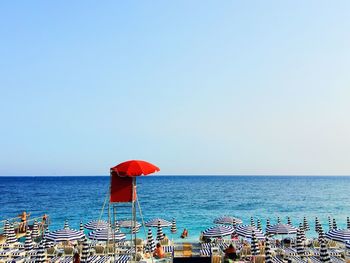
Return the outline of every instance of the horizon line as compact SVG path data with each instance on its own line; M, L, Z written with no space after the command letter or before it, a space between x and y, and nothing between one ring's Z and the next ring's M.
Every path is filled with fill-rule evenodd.
M165 177L193 177L197 176L210 177L349 177L350 175L326 174L294 174L296 175L290 174L250 174L246 175L232 174L151 174L148 176ZM106 175L0 175L0 177L109 177L110 175L108 174Z

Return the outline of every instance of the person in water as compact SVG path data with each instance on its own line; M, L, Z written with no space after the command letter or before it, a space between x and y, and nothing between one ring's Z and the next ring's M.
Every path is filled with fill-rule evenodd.
M181 236L181 238L185 238L188 237L188 230L185 228L182 233Z
M156 259L159 259L164 258L165 254L163 249L160 243L157 243L156 248L153 255Z

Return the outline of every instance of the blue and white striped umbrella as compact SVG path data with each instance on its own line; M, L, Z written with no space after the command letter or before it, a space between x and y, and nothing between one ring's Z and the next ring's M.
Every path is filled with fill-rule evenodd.
M156 248L155 243L153 237L151 228L148 228L147 243L147 250L152 253L155 249Z
M84 226L82 221L80 221L80 225L79 229L80 231L84 231Z
M296 241L297 245L296 243L297 254L300 256L305 256L305 248L303 244L302 235L301 231L303 230L297 229Z
M156 239L159 241L164 239L165 238L164 234L162 230L161 222L159 220L158 222L157 231L157 235Z
M37 252L35 262L38 263L45 263L46 261L46 255L45 251L44 244L41 242L39 246L39 248Z
M69 229L70 228L68 222L68 220L65 220L64 229Z
M209 228L204 231L203 232L203 236L206 237L223 237L232 234L235 230L236 229L232 226L226 225L220 225L218 226L214 226Z
M176 221L173 217L171 229L171 233L175 234L177 232Z
M244 222L240 219L235 217L229 216L222 216L220 217L219 217L215 219L214 218L214 223L217 224L223 224L232 225L241 224Z
M100 229L93 231L88 234L89 239L94 240L101 241L105 241L109 240L110 241L114 240L117 241L121 241L125 239L126 237L127 236L123 233L115 231L114 236L113 234L113 230L109 228L104 228L106 229Z
M120 228L131 228L134 224L135 223L131 220L120 220L116 222L118 223L116 224L118 224ZM135 224L136 228L142 227L141 226L141 224L140 223L136 221Z
M320 243L321 243L320 250L320 258L321 262L322 262L326 263L331 262L330 256L328 251L326 243L324 239L322 239Z
M158 227L158 226L160 222L161 227L168 227L172 225L172 223L166 220L159 218L155 218L150 220L145 223L145 226L150 227Z
M303 229L305 232L310 230L310 228L307 220L305 216L303 219Z
M82 249L81 262L86 263L88 262L89 251L89 247L86 237L83 242Z
M296 234L298 229L290 225L286 224L276 224L274 225L273 225L268 228L267 228L266 232L270 233L268 234L281 235Z
M44 237L43 238L44 242L43 242L45 250L46 249L50 248L54 246L54 243L46 239L46 238L50 232L48 226L45 231Z
M28 229L26 232L25 240L25 244L24 245L25 251L29 251L33 249L33 242L31 236L31 231Z
M109 226L108 222L101 220L94 220L90 221L84 225L85 228L91 230L104 229L109 227Z
M83 232L77 230L69 229L61 229L49 233L46 237L46 239L57 243L57 242L70 241L79 240L84 238L85 236Z
M259 254L260 252L259 246L258 244L258 240L255 233L254 228L252 231L251 246L251 252L253 256L255 256Z
M338 241L341 242L345 242L350 241L350 230L348 229L334 229L326 233L326 237L332 240Z
M332 227L333 229L337 229L337 224L335 218L333 218L333 222Z
M9 227L10 227L10 224L8 220L6 220L4 227L4 233L3 231L4 236L7 236Z
M272 260L271 247L270 242L268 238L266 238L265 245L265 263L270 263L274 262Z
M33 224L32 234L32 238L34 239L38 237L39 237L39 229L37 221L35 220Z
M9 229L8 227L7 234L6 243L11 244L15 243L17 242L17 238L15 232L13 224L10 224Z
M350 218L348 216L347 219L347 229L350 229Z
M249 225L239 225L241 226L237 226L236 230L236 234L244 238L248 239L252 239L253 234L253 230L254 231L256 238L261 240L265 239L265 237L263 233L258 229Z
M346 248L349 249L350 249L350 241L347 241L346 244Z

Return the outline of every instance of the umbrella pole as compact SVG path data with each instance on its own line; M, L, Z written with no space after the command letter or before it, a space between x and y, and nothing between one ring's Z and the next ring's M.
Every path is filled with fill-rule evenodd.
M132 177L132 225L131 229L132 241L134 245L134 250L133 259L136 263L136 252L137 254L136 247L136 203L135 205L136 197L136 177ZM134 230L134 234L133 232Z

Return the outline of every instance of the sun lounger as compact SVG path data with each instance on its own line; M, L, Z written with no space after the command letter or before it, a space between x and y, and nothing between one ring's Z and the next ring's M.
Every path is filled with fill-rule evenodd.
M71 256L66 256L62 258L61 258L59 262L62 263L71 263L73 261L73 257Z
M330 259L331 257L331 262L334 263L343 263L346 261L342 259L337 257L331 256Z
M272 261L272 262L277 263L284 263L285 262L281 257L277 256L273 256L271 257Z
M284 250L284 254L287 256L296 256L298 255L296 250L292 248L285 248Z
M48 261L51 263L58 263L61 257L59 256L55 256L53 257Z
M200 249L200 256L207 257L211 256L211 250L209 249Z
M18 249L16 250L12 252L11 251L11 256L14 257L16 257L25 256L25 252L26 253L24 249Z
M307 260L305 260L299 257L295 256L289 256L291 257L287 257L292 260L293 263L307 263Z
M115 263L126 263L130 260L130 256L128 255L122 255L118 257L115 261Z
M341 252L340 254L339 250L333 249L328 249L328 252L330 256L339 257L341 256Z
M322 263L322 261L318 258L314 256L308 257L308 259L313 263Z
M109 262L111 258L110 256L102 256L96 261L93 262L96 263L102 263Z
M15 257L17 258L12 258L8 260L4 261L7 263L11 263L15 262L17 263L21 263L25 262L25 259L27 258L23 257Z

